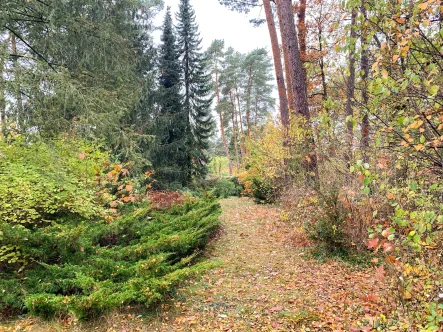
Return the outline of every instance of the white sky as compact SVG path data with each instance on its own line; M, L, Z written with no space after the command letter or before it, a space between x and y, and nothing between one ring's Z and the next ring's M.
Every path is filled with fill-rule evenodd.
M214 39L224 39L226 47L232 46L235 50L245 53L256 48L266 47L270 53L271 49L269 35L265 23L256 29L248 20L259 17L264 19L264 12L258 8L247 15L229 10L228 8L219 4L218 0L191 0L190 2L196 13L196 20L199 25L199 29L202 39L202 43L203 49L206 49ZM165 7L170 6L175 22L175 14L178 9L179 0L164 0ZM164 18L164 11L156 17L156 25L160 26Z
M272 57L270 39L266 24L263 24L259 27L255 27L248 21L253 18L265 18L265 13L260 7L253 9L249 14L240 13L233 11L222 5L216 0L189 0L196 13L196 21L199 26L199 30L202 41L203 50L207 49L214 39L223 39L225 42L225 47L232 47L243 54L258 48L266 48ZM164 14L167 6L171 6L171 12L173 16L174 24L176 24L175 14L178 10L178 5L181 0L164 0L164 10L155 18L155 25L161 27L164 19ZM155 35L155 39L158 43L160 40L161 31L157 31ZM277 90L273 89L273 95L277 100ZM269 110L271 114L276 110Z

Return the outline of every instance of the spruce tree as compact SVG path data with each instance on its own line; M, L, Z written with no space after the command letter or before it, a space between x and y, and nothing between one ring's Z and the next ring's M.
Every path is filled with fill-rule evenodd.
M178 22L177 27L179 48L182 65L182 72L184 89L183 109L187 116L187 134L188 154L189 162L192 166L192 175L196 177L202 177L206 174L208 161L205 151L208 147L208 140L212 133L214 125L211 113L211 106L213 97L211 80L211 76L208 67L208 62L201 49L201 41L194 11L188 0L181 0L177 17Z
M181 88L181 74L178 51L171 17L170 8L168 8L166 13L163 27L162 44L160 49L159 62L159 88L157 94L157 103L158 109L154 121L151 133L156 137L151 152L150 159L156 172L156 177L161 185L169 187L178 187L186 184L190 176L189 150L187 144L187 117L181 102L182 96L180 92Z

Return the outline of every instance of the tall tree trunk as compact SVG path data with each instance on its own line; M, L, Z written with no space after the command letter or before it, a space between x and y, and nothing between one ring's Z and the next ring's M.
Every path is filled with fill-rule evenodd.
M255 114L254 125L257 126L258 120L258 99L256 95L255 100Z
M229 173L231 177L232 175L232 163L230 159L229 150L226 139L223 121L223 117L220 108L219 111L218 109L221 132L222 140L225 152L225 154L228 160ZM216 68L216 86L217 104L220 105L220 94L219 83L218 72Z
M288 100L286 92L285 81L283 73L283 69L277 34L274 19L270 2L270 0L263 0L263 3L265 11L267 24L271 41L275 72L278 89L280 108L279 106L281 120L284 127L287 128L289 124L289 115Z
M243 125L242 120L243 120L241 110L240 98L239 97L238 87L236 87L235 90L235 94L237 102L238 110L238 114L240 126L241 135L242 134L244 133L243 129Z
M235 110L236 108L234 100L234 98L232 95L232 91L229 91L230 98L232 107L232 116L233 134L233 138L236 156L237 166L237 170L239 170L240 166L239 152L238 149L238 142L237 138L238 126L236 122L236 114Z
M238 92L238 88L237 85L235 89L236 93L236 97L238 108L238 115L239 119L238 121L240 124L240 133L239 137L240 141L240 148L242 157L243 159L246 154L246 152L244 144L244 138L243 119L241 109L239 93Z
M6 135L6 106L5 91L6 87L5 86L5 82L3 78L3 71L5 66L3 54L3 49L4 45L0 44L0 124L1 136L5 137Z
M322 35L322 30L320 27L318 34L319 50L321 55L320 60L320 64L319 62L321 72L322 86L323 91L322 96L323 97L322 99L324 102L327 98L327 89L326 78L324 62L323 50Z
M23 109L23 104L21 91L20 78L20 73L18 63L18 57L16 40L16 36L12 33L10 34L11 46L11 52L13 56L13 65L14 73L15 89L17 106L17 110L15 113L15 120L18 125L23 126L20 120L24 118Z
M283 48L282 52L285 66L285 71L287 86L287 96L290 109L290 110L294 112L296 108L294 92L292 81L292 78L289 61L290 63L290 58L286 50ZM284 36L282 32L282 42Z
M294 112L296 108L295 101L294 91L292 81L293 74L292 76L291 72L290 57L287 48L283 46L288 44L286 37L286 35L282 29L283 19L281 14L281 10L277 6L277 11L280 27L280 34L282 42L282 51L284 61L284 65L286 81L287 85L287 95L289 106L290 111Z
M309 133L311 127L305 74L301 60L297 34L296 32L291 0L277 0L277 10L279 11L280 23L280 28L284 37L283 47L289 58L288 62L295 100L295 108L296 114L302 115L306 120L306 124ZM317 156L315 152L315 144L312 132L306 137L307 143L306 148L310 152L306 159L306 163L305 168L308 174L309 181L316 187L318 187L318 175Z
M289 74L291 78L293 92L295 99L295 112L302 115L309 119L310 117L307 96L307 89L304 71L300 56L300 52L293 13L291 0L277 0L277 8L279 11L280 23L280 27L282 35L283 47L288 56L288 60Z
M306 41L307 31L305 21L307 0L300 0L297 13L298 20L297 29L299 42L300 54L301 59L303 63L307 61L307 45Z
M362 30L361 37L361 45L362 49L361 54L361 58L362 80L363 85L362 88L362 102L364 106L367 106L369 99L368 91L367 91L369 75L369 53L367 48L368 46L365 39L366 35ZM369 117L367 111L363 114L362 123L362 153L364 162L368 162L369 135L370 127L369 121ZM364 0L361 0L361 11L365 21L367 18L367 14L365 5Z
M357 10L353 7L351 15L351 23L350 40L351 38L349 53L349 76L347 82L347 97L345 110L347 118L347 128L346 132L347 140L348 152L346 155L347 162L350 163L352 159L352 155L353 127L353 123L352 119L353 115L353 100L355 96L355 50L356 32L355 28L356 22Z
M246 113L247 133L247 137L250 138L250 127L251 99L251 94L253 78L252 71L252 64L250 64L249 71L248 83L247 90L247 96Z

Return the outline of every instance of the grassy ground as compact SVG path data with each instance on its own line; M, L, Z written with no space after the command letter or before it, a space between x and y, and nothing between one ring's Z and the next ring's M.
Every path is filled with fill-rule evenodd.
M171 294L171 300L148 313L132 308L125 308L121 311L86 324L77 322L68 317L57 322L45 322L29 317L0 326L0 331L184 331L369 331L378 326L378 330L397 330L385 325L395 304L388 301L382 274L375 267L363 270L332 261L321 264L314 260L306 259L303 251L293 249L288 242L289 227L280 221L280 211L275 207L255 205L248 199L231 198L221 201L223 211L222 220L223 228L218 239L211 244L208 251L209 258L221 261L220 267L209 272L198 279L187 282L175 294Z

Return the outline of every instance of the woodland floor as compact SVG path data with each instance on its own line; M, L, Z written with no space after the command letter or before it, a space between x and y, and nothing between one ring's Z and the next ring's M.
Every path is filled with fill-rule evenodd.
M32 317L14 322L8 326L0 324L0 331L158 331L370 331L380 317L388 316L394 304L388 302L382 275L373 267L365 270L331 260L323 263L308 258L302 250L293 248L288 240L288 225L280 221L278 208L264 205L256 205L249 199L232 198L221 201L223 210L221 231L217 239L211 243L207 254L210 258L221 261L219 266L197 280L186 282L169 301L158 308L154 313L141 315L136 311L121 312L106 316L96 321L84 324L69 319L55 323L44 323ZM397 330L393 327L384 330Z

